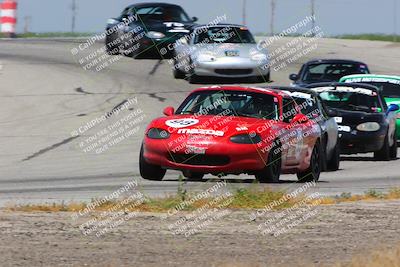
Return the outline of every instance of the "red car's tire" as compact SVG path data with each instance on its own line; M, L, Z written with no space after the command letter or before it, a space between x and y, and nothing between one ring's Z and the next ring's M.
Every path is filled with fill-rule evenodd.
M303 172L301 172L297 173L297 175L299 182L309 182L313 181L317 182L319 179L321 171L321 160L320 153L321 155L320 143L321 142L317 141L313 149L310 161L310 164L308 168Z
M141 147L139 160L140 174L144 179L148 180L161 181L164 177L166 173L166 170L161 168L161 167L156 165L150 164L147 162L143 155L143 144Z
M282 153L281 146L279 141L274 141L273 146L269 152L268 157L265 168L255 174L256 179L260 182L265 183L279 183L280 173L281 175Z

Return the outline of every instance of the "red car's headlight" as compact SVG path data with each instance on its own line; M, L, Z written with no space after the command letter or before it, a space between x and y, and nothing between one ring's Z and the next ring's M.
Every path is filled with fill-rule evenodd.
M258 143L262 141L260 136L256 134L255 135L249 134L240 134L235 136L234 136L230 138L230 141L234 143L243 144L254 144Z
M170 135L167 130L156 128L151 128L147 133L147 137L153 139L167 139L171 136Z

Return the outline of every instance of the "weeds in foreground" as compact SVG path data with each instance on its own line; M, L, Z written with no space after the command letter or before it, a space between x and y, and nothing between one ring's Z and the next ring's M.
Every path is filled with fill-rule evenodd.
M399 35L395 36L396 35L382 34L356 34L352 35L351 34L347 35L341 35L334 37L337 38L341 39L358 40L362 40L377 41L400 42L400 37Z
M195 193L188 193L181 184L176 195L159 198L154 198L144 197L142 203L132 207L127 204L117 205L124 201L122 198L114 201L107 201L95 207L93 211L106 211L112 208L117 209L114 211L123 210L149 212L167 212L184 203L186 204L180 210L191 211L203 207L207 204L208 208L214 208L218 206L218 202L210 206L209 203L213 203L217 196L211 197L194 199ZM281 200L287 193L283 191L274 191L267 188L261 191L251 189L239 188L232 194L230 203L224 208L233 209L261 209L271 203ZM383 193L372 189L367 191L362 195L353 195L350 193L346 193L333 197L325 197L321 198L321 205L337 204L345 202L387 200L400 199L400 188L394 188L387 193ZM32 212L36 211L51 212L76 212L82 210L96 202L96 198L91 201L79 203L55 203L38 205L34 204L22 205L8 205L5 210L13 211ZM285 201L278 205L274 205L274 209L282 209L289 208L298 202L306 199L307 195L300 195L295 198Z
M367 255L361 255L353 257L350 263L339 263L334 265L333 267L400 267L400 246L390 249L385 249L374 251Z

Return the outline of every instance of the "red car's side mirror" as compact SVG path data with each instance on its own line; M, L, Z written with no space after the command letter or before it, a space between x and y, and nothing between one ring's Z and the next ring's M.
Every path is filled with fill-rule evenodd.
M310 120L309 119L306 115L302 114L298 114L292 119L291 123L293 124L296 123L301 124L306 123Z
M174 114L175 111L173 107L166 107L163 112L163 114L167 116L171 116L174 115Z

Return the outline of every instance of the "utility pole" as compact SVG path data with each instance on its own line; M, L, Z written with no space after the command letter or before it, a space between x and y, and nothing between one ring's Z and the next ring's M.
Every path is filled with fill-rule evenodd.
M243 0L242 13L243 23L241 24L246 25L247 23L247 0Z
M311 0L311 9L312 25L312 35L314 38L315 34L315 0Z
M28 33L29 32L29 28L32 18L31 16L25 16L24 19L24 33Z
M275 13L276 3L275 1L277 0L271 0L271 17L270 24L271 36L273 36L275 32L274 31L274 27Z
M75 32L75 27L76 17L76 13L77 9L76 0L72 0L71 11L72 9L72 19L71 32Z
M394 3L392 4L394 5L393 7L393 11L394 19L393 17L394 23L394 28L393 41L396 42L397 42L397 0L393 0Z

